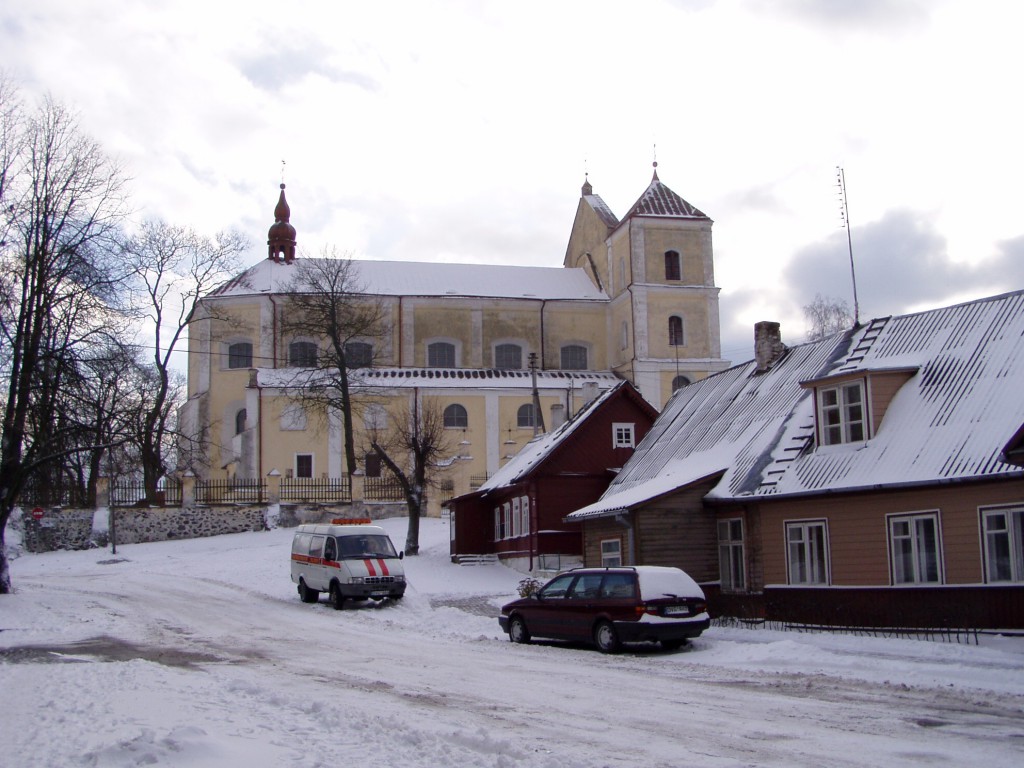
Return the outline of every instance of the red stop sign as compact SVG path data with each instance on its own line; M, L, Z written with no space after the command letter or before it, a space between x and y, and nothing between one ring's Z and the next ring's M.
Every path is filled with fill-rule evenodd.
M42 519L44 512L43 508L39 507L35 507L32 511L32 515L34 519Z

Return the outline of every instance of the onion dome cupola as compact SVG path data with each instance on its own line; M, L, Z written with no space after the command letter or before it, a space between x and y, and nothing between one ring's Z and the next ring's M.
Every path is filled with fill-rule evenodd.
M268 258L273 261L288 264L294 261L296 244L296 229L289 223L290 217L290 210L285 195L285 184L281 183L279 200L274 210L275 222L268 231Z

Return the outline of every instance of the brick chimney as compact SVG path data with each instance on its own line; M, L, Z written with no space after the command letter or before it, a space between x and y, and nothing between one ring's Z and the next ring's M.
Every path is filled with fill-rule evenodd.
M754 325L756 373L763 373L769 370L782 356L785 352L786 348L781 339L780 322L762 321Z

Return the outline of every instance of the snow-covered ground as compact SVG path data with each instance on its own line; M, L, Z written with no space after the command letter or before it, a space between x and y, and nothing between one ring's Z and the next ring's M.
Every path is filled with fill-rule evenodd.
M512 646L497 627L497 606L513 597L521 575L500 566L459 567L449 563L447 522L423 520L423 555L405 559L411 587L402 603L334 612L327 604L301 604L288 575L290 529L117 548L18 556L11 565L16 594L0 598L0 764L10 768L56 766L342 766L470 766L568 768L603 766L785 766L1024 765L1024 638L984 636L977 645L715 627L679 653L647 648L613 656L553 643ZM382 520L399 547L404 540L405 519Z

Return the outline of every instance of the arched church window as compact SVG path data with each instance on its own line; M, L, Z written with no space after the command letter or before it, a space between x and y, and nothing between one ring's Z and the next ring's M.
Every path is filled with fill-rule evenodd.
M228 369L249 368L252 366L253 350L253 345L249 342L239 342L228 345Z
M454 344L449 342L434 342L428 345L427 352L427 367L452 368L456 368L456 349Z
M495 346L494 355L495 368L509 370L517 370L522 368L522 346L512 343L503 343Z
M670 316L668 322L669 346L681 346L685 345L683 319L678 316Z
M665 280L681 280L681 268L680 255L677 251L671 250L666 252L664 256L665 260Z
M317 366L317 347L315 343L307 341L296 341L289 344L289 366L294 367L311 368Z
M581 345L570 344L566 345L561 348L561 369L566 370L587 370L587 348Z
M536 416L536 410L531 402L523 405L518 409L517 416L517 426L521 428L533 428L538 422Z
M464 428L468 427L468 414L466 408L459 404L451 404L445 408L443 416L444 423L444 427L449 428Z
M235 415L235 434L241 434L245 431L246 427L247 412L245 408L241 408Z

